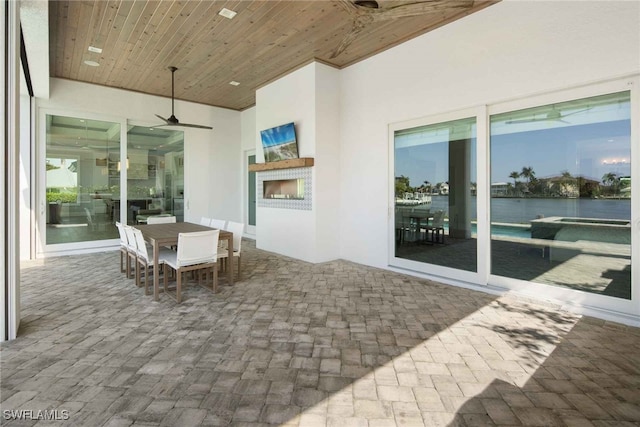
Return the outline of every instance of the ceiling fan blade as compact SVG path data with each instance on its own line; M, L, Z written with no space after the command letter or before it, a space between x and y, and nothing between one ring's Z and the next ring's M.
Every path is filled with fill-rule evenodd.
M174 126L180 126L185 127L203 129L207 129L212 130L213 128L213 127L202 125L193 124L183 123L178 123L178 124Z
M528 123L544 121L549 121L551 120L545 117L544 117L542 118L522 119L513 120L509 120L504 123L508 124L511 124Z
M339 46L335 50L330 57L331 59L335 58L341 54L354 42L357 37L371 20L371 16L364 16L360 15L354 22L351 30L343 39Z
M572 115L581 113L589 110L593 108L592 107L588 107L590 108L587 108L580 110L565 114L562 115L562 118L567 117Z
M348 0L340 0L338 1L337 2L340 7L341 7L346 11L351 14L354 15L358 12L358 8L352 1Z
M388 8L374 9L368 9L373 17L375 21L379 21L407 17L414 17L436 12L440 12L448 10L466 9L473 5L474 0L449 1L447 0L431 0L433 1L416 2L393 6Z
M165 127L187 127L192 128L207 129L212 130L213 128L209 126L193 124L183 123L168 123L166 124L165 124L153 126L154 128Z
M154 115L159 118L167 124L167 125L170 124L168 120L157 114Z

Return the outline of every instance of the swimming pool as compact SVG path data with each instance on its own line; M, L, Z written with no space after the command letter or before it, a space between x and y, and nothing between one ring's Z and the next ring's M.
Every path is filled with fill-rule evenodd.
M515 224L499 223L491 223L491 234L496 235L513 237L524 238L531 238L531 227L528 225ZM472 235L475 237L477 234L477 224L474 222L472 222ZM445 223L445 229L448 230L448 224Z

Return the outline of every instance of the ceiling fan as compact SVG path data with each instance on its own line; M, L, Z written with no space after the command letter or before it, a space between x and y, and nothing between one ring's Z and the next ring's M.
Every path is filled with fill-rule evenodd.
M165 124L156 126L154 127L173 126L178 126L194 128L205 129L213 129L212 127L208 126L194 124L182 123L175 117L174 112L174 75L177 68L173 66L168 67L172 74L172 90L171 99L172 109L172 113L170 117L166 119L156 113L155 116L159 118L165 122Z
M335 49L330 58L335 58L345 51L348 47L368 25L378 22L392 20L398 18L419 16L431 13L459 9L469 8L473 6L475 0L459 0L453 2L449 0L437 0L417 1L389 7L380 7L379 3L375 0L340 0L339 3L349 14L353 16L353 23L351 31L345 36L339 46Z
M527 123L546 121L552 121L565 123L569 124L571 123L563 119L565 118L579 113L581 113L589 110L593 107L591 107L584 109L565 114L562 114L562 112L557 110L554 108L541 117L535 117L524 119L508 120L504 123L508 124Z

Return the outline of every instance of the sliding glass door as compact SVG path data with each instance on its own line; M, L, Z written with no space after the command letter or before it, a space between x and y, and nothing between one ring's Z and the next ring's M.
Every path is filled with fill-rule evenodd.
M443 268L476 273L478 269L476 178L476 116L434 122L416 126L399 125L393 132L394 181L393 207L394 231L393 262L397 265L423 270L422 265L431 265L425 268L440 274Z
M490 119L491 170L491 272L495 275L624 299L632 299L631 267L632 211L631 186L631 98L629 90L614 93L577 99L492 115Z
M592 308L623 314L637 314L640 274L636 266L640 256L640 203L637 196L640 180L631 165L638 162L640 121L631 119L640 115L638 78L608 82L515 100L480 108L475 116L466 110L391 125L389 135L392 172L389 184L389 265L452 280L532 295L587 310Z
M123 123L53 114L45 114L45 145L40 166L44 191L41 192L40 229L41 252L52 252L102 247L110 245L119 237L115 222L134 224L144 222L149 215L175 215L178 221L184 220L184 132L167 129L138 126L129 126L126 135L126 147L121 139Z
M181 223L184 219L184 132L169 129L140 126L131 126L127 134L127 198L126 207L127 223L131 224L144 223L149 215L169 215L176 216L176 220Z
M112 239L119 238L114 222L118 217L118 212L114 208L114 200L119 197L120 181L120 172L116 166L120 159L120 123L55 115L46 115L46 152L44 165L45 197L43 213L45 217L45 245L53 245Z

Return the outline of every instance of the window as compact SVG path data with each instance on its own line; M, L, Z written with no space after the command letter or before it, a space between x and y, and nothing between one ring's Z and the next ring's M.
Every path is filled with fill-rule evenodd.
M490 119L491 199L491 273L496 275L617 297L631 300L631 148L630 92L620 92L493 115Z
M473 272L477 272L476 205L476 119L474 117L395 131L394 136L395 166L394 170L395 200L394 220L395 224L395 257Z

